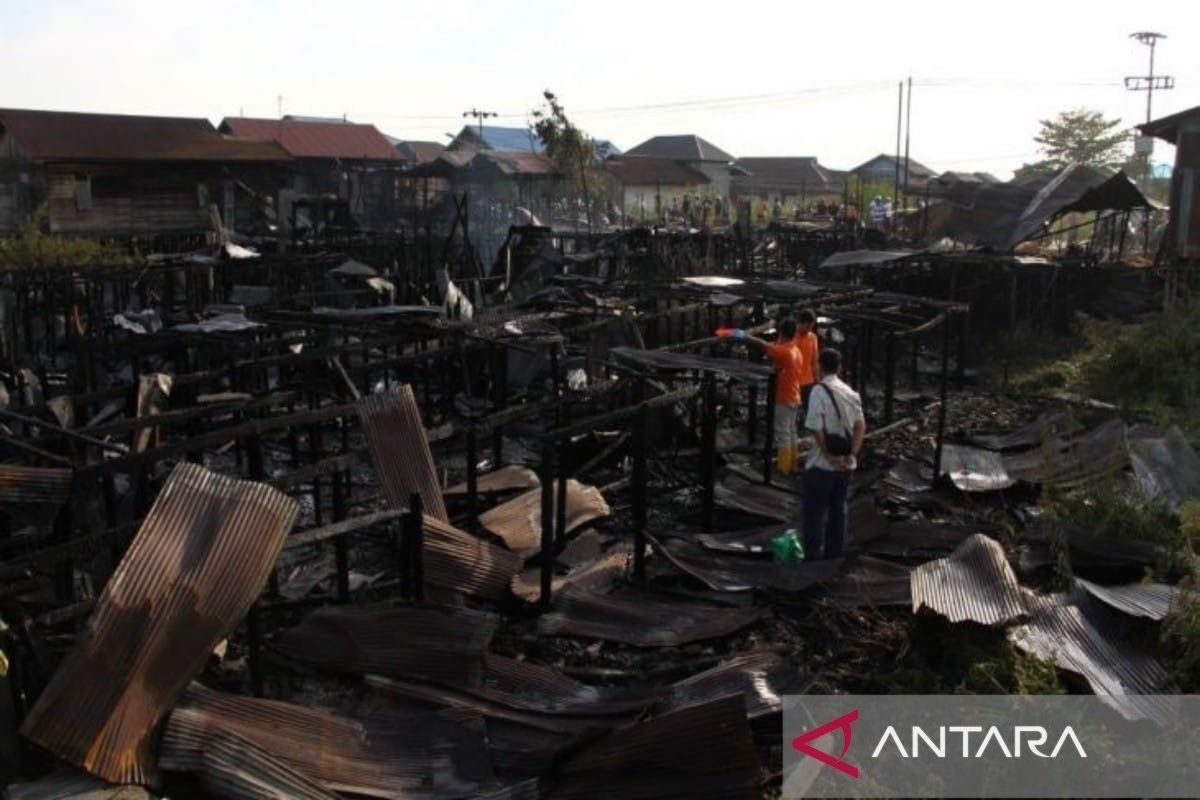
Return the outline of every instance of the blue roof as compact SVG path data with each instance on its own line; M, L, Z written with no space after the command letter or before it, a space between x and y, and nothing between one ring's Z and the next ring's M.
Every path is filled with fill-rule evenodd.
M490 150L499 151L542 152L545 144L528 128L505 127L484 125L482 128L484 143ZM466 125L460 135L471 134L473 139L478 139L480 129L478 125Z

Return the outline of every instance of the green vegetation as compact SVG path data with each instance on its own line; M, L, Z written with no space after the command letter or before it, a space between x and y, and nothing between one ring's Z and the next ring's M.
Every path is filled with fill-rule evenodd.
M1194 357L1200 349L1200 302L1193 301L1168 314L1155 314L1136 324L1084 319L1070 338L1053 340L1024 327L1004 337L997 345L989 376L994 387L1027 394L1067 391L1113 403L1129 416L1146 418L1160 425L1179 425L1191 438L1200 438L1200 361Z
M28 268L70 267L101 263L108 264L127 262L130 258L124 252L93 239L67 237L42 233L35 226L28 226L20 234L0 238L0 270Z

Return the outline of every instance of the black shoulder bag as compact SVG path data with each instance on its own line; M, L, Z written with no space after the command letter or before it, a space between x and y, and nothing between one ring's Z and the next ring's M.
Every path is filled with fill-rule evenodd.
M830 433L823 430L827 452L833 456L844 457L852 455L852 441L850 436L845 435L845 424L835 394L823 383L816 384L827 393L834 407L842 433Z

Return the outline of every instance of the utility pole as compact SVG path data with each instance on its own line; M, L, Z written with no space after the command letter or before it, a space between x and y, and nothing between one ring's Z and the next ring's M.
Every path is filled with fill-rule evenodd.
M1155 50L1158 40L1167 38L1165 34L1147 31L1131 33L1130 37L1149 47L1149 72L1143 76L1128 76L1123 80L1128 91L1144 91L1146 95L1146 123L1152 121L1152 101L1154 90L1170 90L1174 88L1174 78L1170 76L1155 76L1154 71ZM1150 176L1151 157L1153 150L1153 137L1138 136L1135 142L1135 153L1144 157L1144 179L1148 180Z
M912 77L907 78L907 91L905 117L904 167L903 184L904 190L906 194L905 205L907 210L907 195L909 187L910 159L911 110Z
M283 117L283 106L284 96L278 93L277 98L277 106L278 116L281 120Z
M892 207L894 215L899 203L901 168L901 142L902 120L904 104L904 81L899 81L898 86L898 96L896 141L893 202Z
M1123 80L1128 91L1146 91L1146 123L1152 120L1152 98L1155 90L1169 90L1174 88L1174 78L1170 76L1154 76L1154 60L1157 41L1166 38L1165 34L1147 31L1133 32L1130 37L1149 47L1149 68L1146 76L1128 76ZM1153 137L1139 135L1135 137L1135 154L1143 158L1143 191L1147 190L1151 178L1152 158L1154 143ZM1149 209L1144 214L1143 237L1145 254L1149 254Z
M473 107L471 110L463 112L462 116L465 118L475 118L478 123L480 143L482 147L486 146L483 131L483 120L486 118L493 118L499 115L495 112L479 110Z

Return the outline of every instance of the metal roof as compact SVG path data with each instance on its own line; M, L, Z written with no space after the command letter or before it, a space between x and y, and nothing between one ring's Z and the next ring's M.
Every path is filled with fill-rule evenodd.
M896 155L882 153L871 158L848 171L848 174L876 177L890 181L894 180L897 161ZM936 177L937 173L928 167L910 157L908 161L908 174L910 180L924 181ZM905 166L905 160L902 156L899 160L900 175L903 180Z
M485 149L501 152L520 152L539 153L544 151L545 145L531 128L524 128L482 125L482 141ZM480 146L480 125L465 125L449 146L451 149L470 148Z
M404 158L411 163L422 164L435 160L447 147L439 142L427 141L399 141L395 146Z
M1171 691L1168 675L1159 663L1144 653L1116 640L1111 626L1093 609L1071 602L1063 596L1046 597L1029 594L1030 622L1010 629L1007 637L1020 649L1084 677L1097 696L1128 719L1168 719L1169 701L1161 696Z
M541 489L536 489L525 493L480 515L479 522L481 526L502 539L508 549L520 555L528 555L539 551L541 547ZM571 532L594 520L608 516L611 512L603 496L597 488L569 479L566 488L566 533ZM558 481L554 481L553 503L557 509Z
M701 172L673 159L654 156L628 154L622 156L611 158L604 162L604 169L625 185L699 186L710 184L710 179Z
M242 134L223 136L205 119L11 109L0 109L0 129L11 135L24 155L38 161L193 161L282 162L290 160L288 153L276 144L261 137L241 138Z
M227 117L221 122L220 130L238 136L276 142L290 155L297 158L314 158L402 162L404 158L401 154L374 125L350 123L338 121L329 122L288 119L265 119L238 117Z
M843 186L843 173L822 167L816 157L747 157L737 159L734 165L741 168L748 174L734 178L734 185L745 190L779 190L798 191L802 189L813 192L824 191L841 193Z
M450 522L416 400L410 385L403 384L384 392L369 394L360 399L356 405L376 470L377 477L392 508L407 508L412 494L420 494L425 513L443 522Z
M244 738L328 791L385 798L416 795L431 798L457 798L473 796L478 790L495 785L484 739L485 733L479 717L449 717L434 713L381 716L348 716L284 702L231 695L193 684L166 726L163 751L160 760L163 769L192 769L218 732L231 732Z
M1200 458L1178 426L1165 429L1147 425L1135 425L1126 430L1126 443L1135 476L1141 489L1147 496L1159 499L1175 510L1187 502L1200 499Z
M654 156L688 162L721 162L729 164L735 161L733 156L710 142L694 134L685 135L662 135L653 137L629 150L626 155L633 156L637 155Z
M765 614L765 609L751 607L741 608L723 608L702 603L668 600L647 592L627 590L604 596L569 588L555 601L555 610L539 618L537 631L545 635L560 635L620 642L641 647L672 646L729 635L755 622Z
M72 488L73 474L70 469L29 467L6 464L0 464L0 503L37 504L60 505L66 502L70 497Z
M497 602L505 601L510 595L510 584L522 567L523 561L520 556L467 533L428 515L423 515L424 527L423 572L425 581L431 585Z
M987 625L993 625L1017 619L1026 613L1021 588L1000 544L982 533L970 537L949 556L920 565L911 572L912 607L915 612L925 605L954 622L972 621Z
M295 500L265 485L223 477L190 463L179 463L172 472L97 603L96 610L72 652L64 660L24 722L21 733L58 756L112 782L145 783L155 780L155 763L151 750L155 728L209 657L212 649L245 614L263 587L299 510Z
M326 790L285 763L248 740L229 731L207 731L202 713L189 709L182 709L174 713L161 747L170 756L179 752L178 761L171 764L176 770L195 773L212 796L237 800L273 800L284 797L300 800L337 800L338 796ZM180 769L184 761L190 766L187 770Z
M1165 618L1176 603L1180 595L1180 590L1175 587L1156 583L1138 583L1116 586L1102 586L1077 577L1073 580L1077 586L1107 605L1130 615L1155 620L1161 620Z
M358 676L373 673L394 677L477 685L483 677L483 656L496 630L498 619L495 615L463 608L456 609L373 606L328 606L312 612L298 625L281 633L273 646L286 658L330 672Z
M1173 145L1177 143L1179 130L1186 124L1200 124L1200 105L1136 126L1144 135L1156 137L1168 142Z

